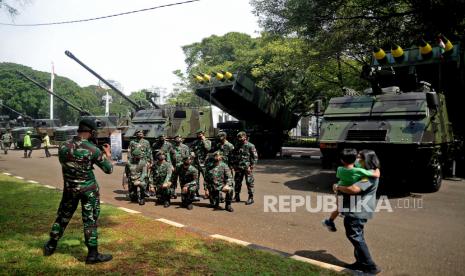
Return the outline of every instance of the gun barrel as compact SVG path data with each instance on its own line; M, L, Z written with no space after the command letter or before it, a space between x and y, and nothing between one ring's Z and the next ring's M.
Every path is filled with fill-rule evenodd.
M64 102L68 105L76 110L82 115L91 115L89 112L82 109L71 103L62 97L53 92L36 81L29 77L23 73L19 71L16 72L18 73L25 78L33 83L40 88L46 91L50 94L58 98Z
M143 109L143 108L131 99L128 97L113 85L97 73L94 71L81 61L69 51L68 50L64 52L67 56L74 60L92 74L104 83L113 90L119 94L130 103L134 106L136 110L140 110Z

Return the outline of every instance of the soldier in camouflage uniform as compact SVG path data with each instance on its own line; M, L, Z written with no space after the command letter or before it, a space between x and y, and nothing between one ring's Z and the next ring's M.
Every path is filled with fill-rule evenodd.
M171 183L170 181L172 176L173 168L170 162L167 163L165 153L161 150L156 153L156 159L151 169L152 175L152 182L150 185L150 191L156 193L157 203L163 202L165 208L170 207L171 189Z
M255 146L247 140L247 136L245 132L241 131L237 135L238 142L234 150L233 155L233 165L235 173L234 177L235 185L235 198L236 202L240 202L240 195L242 183L243 178L245 177L247 187L248 191L248 199L246 204L249 205L254 203L253 197L254 189L254 180L253 171L254 167L258 160L258 155Z
M157 141L156 142L152 144L152 150L154 158L156 154L159 150L163 151L165 154L166 159L169 163L173 162L170 160L172 160L174 153L173 146L170 142L166 141L166 136L163 134L159 136Z
M8 154L8 150L10 149L13 138L11 134L11 129L8 128L6 132L6 133L3 134L1 138L1 141L4 152L4 154Z
M151 163L153 158L151 149L150 142L145 139L144 138L144 134L142 130L138 130L135 134L136 134L136 139L132 140L129 145L128 148L128 160L130 160L132 153L135 149L139 149L141 150L143 154L143 158L144 158L146 162Z
M233 175L232 160L232 156L231 156L234 149L234 148L233 144L228 141L227 140L227 134L224 132L219 132L217 136L217 140L213 147L212 148L212 152L214 152L219 151L222 155L223 162L227 164L230 170L232 175ZM222 203L224 202L224 198L222 194L220 192L220 202Z
M183 156L183 162L177 166L174 174L176 178L179 177L180 185L181 187L182 207L186 207L188 210L192 210L193 206L192 202L193 202L195 197L198 190L197 182L198 172L196 168L192 166L193 158L192 156Z
M221 152L217 151L212 154L212 158L209 158L208 163L206 168L205 181L205 185L208 187L210 196L210 202L211 206L215 208L219 208L220 198L220 194L221 192L225 193L226 197L225 202L225 210L233 213L233 209L231 206L233 191L234 191L233 187L232 176L229 168L226 163L223 162Z
M204 190L205 194L204 199L208 198L208 190L205 185L205 164L208 152L211 150L211 143L205 136L203 130L197 130L197 139L191 144L190 148L194 155L194 165L198 172L198 186L200 189L200 173L204 179Z
M147 162L144 158L143 153L140 149L137 148L132 152L131 157L125 167L125 173L128 180L128 187L129 197L132 202L138 202L140 206L145 204L145 192L147 188L148 178L149 178L148 171L148 166Z
M112 255L102 254L98 252L98 245L97 222L99 216L100 210L99 187L93 172L93 165L95 164L108 174L112 173L113 168L110 162L111 154L110 148L108 144L103 145L103 152L94 144L89 141L95 136L97 127L94 121L88 119L84 119L79 122L78 133L73 139L66 142L59 150L59 160L61 164L64 181L64 189L57 216L50 233L50 240L44 245L44 255L48 256L53 254L57 246L57 242L61 238L80 201L82 208L82 218L84 226L84 231L85 243L88 248L88 254L86 260L86 264L91 264L108 261L112 259Z
M183 161L185 157L189 157L190 155L190 150L188 146L182 143L182 138L180 135L176 135L174 138L173 153L173 157L171 161L175 171L176 171L179 166L183 164ZM173 173L172 178L171 180L172 184L171 188L172 198L176 199L177 198L176 194L177 182L178 174Z

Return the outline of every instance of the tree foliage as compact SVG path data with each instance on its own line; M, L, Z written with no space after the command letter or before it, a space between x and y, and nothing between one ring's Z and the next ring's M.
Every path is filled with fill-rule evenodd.
M22 65L11 63L0 63L0 97L3 101L3 103L19 112L35 118L49 118L49 94L21 76L15 71L20 71L41 84L46 87L50 87L50 73L37 71ZM132 108L120 95L114 92L95 85L88 86L83 88L68 78L55 75L54 88L54 92L67 100L74 105L79 107L95 115L103 115L105 109L101 98L108 92L114 98L110 108L110 113L114 115L127 116ZM80 113L59 99L55 98L54 103L54 117L60 119L63 124L71 124L77 122ZM3 109L3 114L8 114L12 119L18 116L7 109Z
M267 90L274 99L288 104L294 110L300 112L306 112L315 99L321 97L329 97L342 93L342 87L349 86L359 88L361 84L358 80L359 70L357 63L344 57L338 58L322 58L312 45L307 40L294 37L280 37L264 33L261 37L253 38L246 34L238 33L229 33L222 36L211 36L195 43L182 47L186 56L187 71L188 75L203 73L210 73L225 70L233 72L240 71L247 74L255 80L259 86Z
M397 43L406 47L416 44L417 40L422 37L429 41L434 41L439 33L446 35L449 39L458 40L463 40L463 32L465 25L465 1L425 0L341 0L336 1L316 0L280 0L276 1L258 0L250 0L261 25L266 31L280 35L301 37L313 43L314 47L327 57L337 53L351 55L359 59L369 49L374 46L389 47L392 42Z

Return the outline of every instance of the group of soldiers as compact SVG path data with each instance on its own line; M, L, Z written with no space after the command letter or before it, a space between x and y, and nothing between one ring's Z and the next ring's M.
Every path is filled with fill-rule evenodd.
M160 135L157 141L152 145L145 139L142 131L136 132L136 139L130 142L128 150L128 161L125 168L125 179L127 179L128 196L131 201L144 205L146 196L155 195L157 204L163 204L165 208L170 206L172 199L177 199L176 190L179 182L181 190L181 206L192 210L194 201L199 201L200 175L203 179L204 199L209 199L211 207L219 209L219 203L225 201L225 210L233 213L232 201L240 202L240 195L243 179L245 178L248 191L247 205L253 204L254 186L253 170L258 158L257 152L254 145L248 141L246 132L238 132L236 146L229 142L225 132L218 132L216 144L205 138L205 134L202 130L198 130L196 139L190 146L184 145L182 137L174 136L173 144L167 141L165 135Z

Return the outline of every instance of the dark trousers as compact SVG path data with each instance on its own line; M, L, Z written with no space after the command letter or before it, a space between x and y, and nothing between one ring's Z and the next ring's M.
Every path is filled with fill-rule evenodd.
M362 219L346 216L344 218L344 225L346 233L346 237L347 237L354 247L354 255L357 263L364 267L368 269L376 268L376 265L372 259L368 247L364 238L364 225L367 221L367 219Z
M51 155L47 146L45 146L44 149L46 157L50 157Z
M32 153L32 147L24 147L24 158L30 158Z

